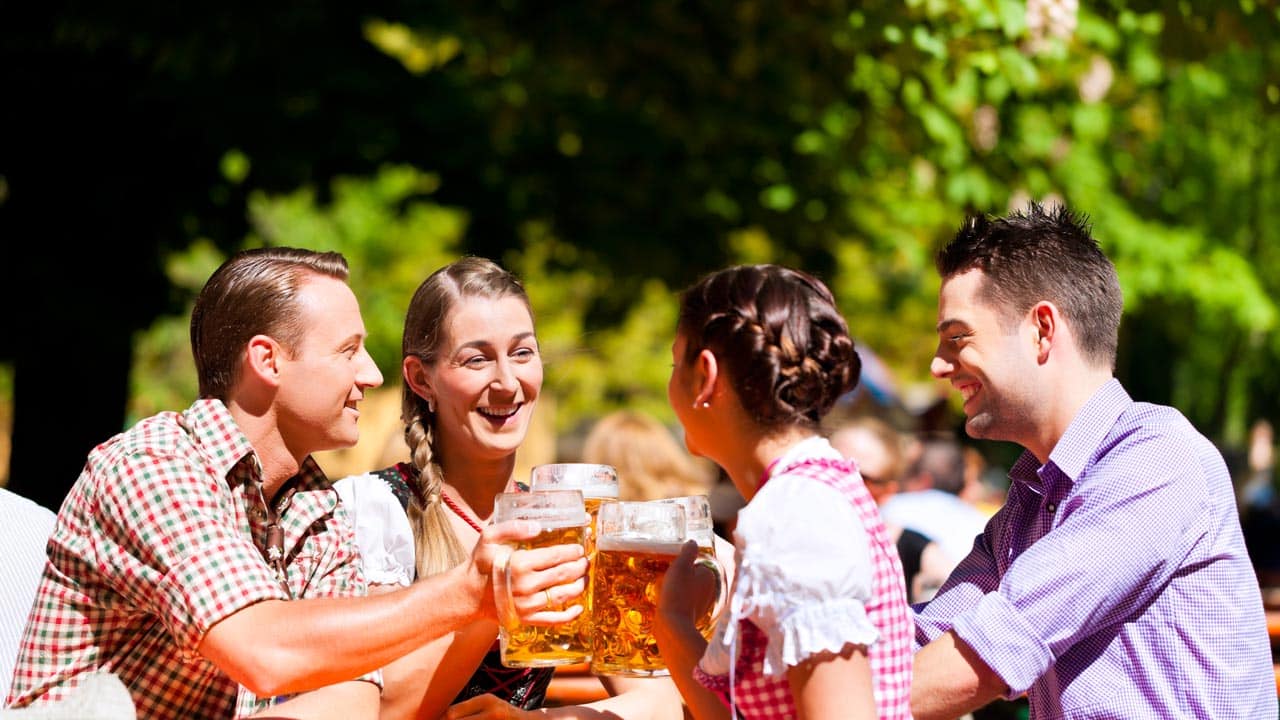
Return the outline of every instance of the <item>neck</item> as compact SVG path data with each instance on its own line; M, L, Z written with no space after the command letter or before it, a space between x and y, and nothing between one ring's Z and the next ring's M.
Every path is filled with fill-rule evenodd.
M482 523L487 522L493 511L496 495L508 489L512 478L516 457L512 455L490 461L471 461L451 463L442 458L441 467L445 480L446 490L452 493L453 497L461 501L476 517Z
M736 448L728 452L721 465L729 475L735 486L747 501L751 500L762 482L766 469L794 445L817 434L815 430L801 426L789 426L779 429L767 430L754 426L745 433L737 436L741 441L734 443Z
M1110 368L1090 369L1082 370L1049 386L1059 390L1052 396L1054 400L1047 405L1042 422L1037 423L1040 430L1026 446L1037 458L1041 464L1047 463L1049 456L1081 409L1103 385L1112 379Z
M299 472L302 462L308 453L296 454L290 449L282 436L273 415L252 413L244 406L233 401L225 404L240 430L244 433L260 462L264 494L270 501L285 483Z

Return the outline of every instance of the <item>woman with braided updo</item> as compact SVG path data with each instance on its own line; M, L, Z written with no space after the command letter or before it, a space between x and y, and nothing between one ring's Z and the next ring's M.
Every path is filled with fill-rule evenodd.
M688 590L705 580L693 563L697 548L689 544L665 576L656 635L663 655L691 711L701 720L739 715L744 718L909 718L912 628L899 560L872 499L857 472L820 434L819 422L837 399L857 384L861 365L846 325L825 285L807 274L774 265L738 266L712 273L681 294L668 398L684 430L688 449L721 465L748 503L739 513L734 536L738 559L731 598L709 643L694 628L700 594Z
M517 278L490 260L467 256L436 271L418 287L407 310L402 343L402 418L411 460L377 472L342 479L336 484L354 524L370 586L401 584L446 571L466 558L493 512L497 494L517 489L513 475L516 451L524 440L544 378L529 298ZM553 669L515 669L502 667L497 650L497 624L486 620L425 647L384 668L384 687L380 718L519 718L542 706ZM680 697L669 679L639 679L606 685L612 696L591 706L544 709L537 716L571 717L682 718ZM547 607L576 604L583 583L552 587L547 596Z

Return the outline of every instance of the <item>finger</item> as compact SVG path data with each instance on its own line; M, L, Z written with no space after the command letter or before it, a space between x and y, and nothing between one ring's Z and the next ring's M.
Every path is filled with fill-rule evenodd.
M482 716L486 710L496 703L507 704L493 694L484 694L467 699L448 708L443 717L447 720L460 720L464 718Z
M507 564L512 594L530 595L556 585L566 585L577 582L585 582L588 565L586 558L579 556L575 559L544 567L539 558L531 555L545 549L513 552Z
M569 583L561 584L548 584L537 586L525 592L512 592L511 604L522 618L542 611L553 612L563 610L572 605L580 604L582 594L585 589L585 579L579 579Z
M523 520L512 520L493 524L482 529L481 538L481 543L510 544L535 537L542 530L540 525L537 521Z
M527 549L518 551L518 564L513 565L513 570L524 572L547 570L573 563L578 560L584 558L584 550L582 544L569 543L537 548ZM575 572L572 566L566 569L570 572Z

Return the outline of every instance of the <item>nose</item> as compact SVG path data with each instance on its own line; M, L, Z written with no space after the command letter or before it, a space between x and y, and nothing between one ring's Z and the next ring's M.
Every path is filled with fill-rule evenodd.
M953 372L954 368L953 364L941 356L941 352L937 352L931 361L930 367L930 371L933 377L940 379L944 379Z
M383 376L367 349L361 348L362 361L356 376L356 380L357 384L364 388L371 388L381 386L384 380Z
M494 366L495 370L494 375L491 381L491 385L497 389L514 392L518 385L518 381L514 367L510 360L504 358L499 360Z

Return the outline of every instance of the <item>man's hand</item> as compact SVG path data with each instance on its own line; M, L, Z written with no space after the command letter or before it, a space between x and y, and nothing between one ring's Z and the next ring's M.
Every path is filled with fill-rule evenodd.
M523 623L537 625L551 625L569 621L579 616L584 609L577 602L585 588L588 563L580 544L565 544L526 550L512 549L518 542L535 537L540 529L538 523L529 521L510 521L485 528L473 554L471 562L475 576L484 582L482 614L506 624Z

